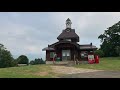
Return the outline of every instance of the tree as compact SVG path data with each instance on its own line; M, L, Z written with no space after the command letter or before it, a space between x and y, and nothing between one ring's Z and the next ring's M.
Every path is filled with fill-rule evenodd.
M0 68L10 67L15 66L17 65L14 60L14 59L11 54L10 51L6 50L6 49L3 44L0 44Z
M35 61L31 60L33 61L30 61L31 66L32 65L35 65Z
M116 48L116 52L120 57L120 46L116 46L116 47L115 50Z
M17 58L18 64L27 64L28 66L29 60L27 57L28 56L22 55L21 55Z
M95 53L97 55L100 57L103 57L104 56L104 52L101 50L96 50Z
M39 58L31 61L30 62L31 65L41 64L45 64L45 60L44 62L42 58L40 60Z
M105 30L104 34L102 34L97 38L101 39L101 44L102 42L100 49L103 50L103 51L106 57L107 56L119 56L118 49L120 48L118 48L120 45L120 20L119 22L108 28L106 29L108 30Z

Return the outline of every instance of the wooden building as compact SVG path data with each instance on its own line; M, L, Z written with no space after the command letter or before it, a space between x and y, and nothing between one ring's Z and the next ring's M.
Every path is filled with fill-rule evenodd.
M56 59L54 60L67 61L74 61L75 59L82 60L87 60L87 57L89 53L94 53L94 51L98 48L95 46L91 44L93 43L81 45L77 43L81 40L79 40L79 36L75 33L75 29L72 29L71 26L72 23L70 19L68 18L66 21L66 29L63 30L61 34L57 37L58 41L59 42L56 42L41 50L46 51L46 61L53 61L53 58L56 53Z

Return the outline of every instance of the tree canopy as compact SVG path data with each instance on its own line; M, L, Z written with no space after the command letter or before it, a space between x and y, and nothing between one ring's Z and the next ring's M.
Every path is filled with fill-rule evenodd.
M41 64L45 64L45 61L41 58L40 60L39 58L31 61L30 62L31 65Z
M101 50L96 50L95 53L95 55L98 55L100 57L104 57L104 52Z
M22 55L21 55L17 58L18 64L27 64L28 66L29 60L27 57L28 56Z
M120 21L117 23L116 23L112 26L108 28L106 28L108 29L104 31L104 34L102 34L97 38L101 39L101 44L102 42L100 49L103 50L103 51L106 57L107 56L119 56L120 54Z
M0 44L0 68L9 67L16 66L17 65L14 60L14 58L13 58L11 53L9 52L11 51L9 51L5 48L3 44Z

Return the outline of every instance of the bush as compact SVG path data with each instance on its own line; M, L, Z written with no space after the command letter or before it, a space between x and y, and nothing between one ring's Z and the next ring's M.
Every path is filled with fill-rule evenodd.
M11 61L11 65L9 66L13 67L18 66L17 64L17 60L12 59L14 60Z
M45 60L44 62L42 58L40 60L39 58L31 61L30 62L31 65L41 64L45 64Z
M32 65L35 65L35 61L31 60L33 61L30 61L31 66Z
M27 64L28 66L29 60L27 57L28 56L22 55L18 57L17 60L18 64Z
M116 46L115 51L116 49L116 53L118 54L119 57L120 55L120 46Z
M95 55L98 55L100 57L104 57L104 52L101 50L96 50L95 53Z

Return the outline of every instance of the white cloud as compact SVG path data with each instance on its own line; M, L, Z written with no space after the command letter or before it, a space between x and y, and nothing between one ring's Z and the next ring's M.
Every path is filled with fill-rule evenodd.
M98 38L98 36L104 32L104 30L111 26L119 21L120 21L120 13L118 12L35 12L23 13L22 11L21 13L17 12L11 13L0 13L0 43L4 44L11 52L14 56L16 55L18 56L22 54L26 54L29 57L33 59L34 58L41 57L45 58L45 52L44 52L41 50L49 44L51 44L57 41L57 36L61 33L64 28L65 30L65 21L68 17L69 18L72 20L72 29L73 27L76 31L76 32L80 37L80 44L88 44L92 42L92 43L98 47L99 47L100 43L100 41Z

